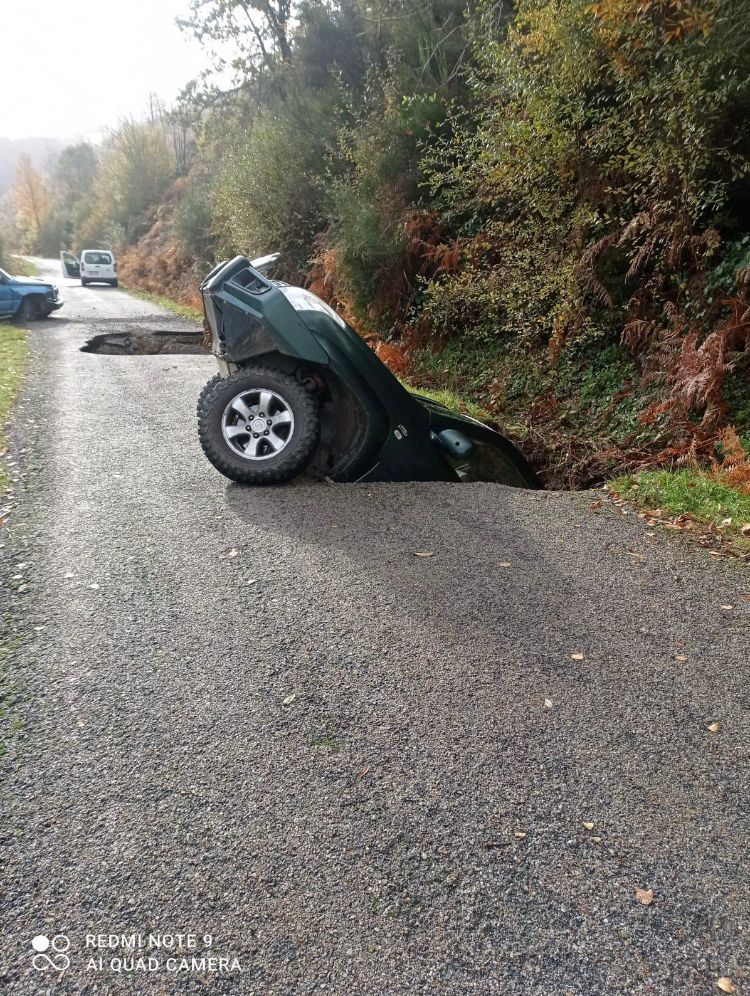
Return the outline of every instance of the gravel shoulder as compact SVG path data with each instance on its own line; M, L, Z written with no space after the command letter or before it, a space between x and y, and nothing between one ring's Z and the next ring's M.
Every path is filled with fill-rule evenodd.
M712 993L719 975L750 992L748 625L750 582L745 567L718 562L607 507L592 512L593 495L522 492L490 485L316 485L247 490L224 481L203 459L195 434L194 399L214 369L208 357L183 355L111 356L79 352L85 340L124 322L157 326L168 318L121 292L70 287L60 317L33 328L31 369L19 407L17 433L28 475L4 553L6 617L24 638L8 664L15 703L4 717L0 989L5 993L238 993L254 996L467 996L519 992L549 995ZM214 954L238 959L242 970L114 971L92 967L89 958L123 953L86 946L86 934L212 934ZM67 934L71 964L62 974L33 968L32 936ZM654 890L648 907L635 900L635 888Z

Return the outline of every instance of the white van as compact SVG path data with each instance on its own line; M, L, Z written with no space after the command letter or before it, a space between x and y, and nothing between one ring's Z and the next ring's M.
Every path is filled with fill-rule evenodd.
M95 250L87 249L82 251L80 259L66 250L61 253L61 260L64 275L71 277L80 277L81 285L85 286L93 282L107 283L114 287L118 287L117 267L114 255L111 251L99 249Z

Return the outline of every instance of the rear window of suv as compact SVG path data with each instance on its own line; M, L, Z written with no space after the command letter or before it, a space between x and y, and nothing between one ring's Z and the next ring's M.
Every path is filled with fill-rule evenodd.
M87 252L83 254L83 262L90 264L107 265L111 264L112 258L110 254L105 252Z

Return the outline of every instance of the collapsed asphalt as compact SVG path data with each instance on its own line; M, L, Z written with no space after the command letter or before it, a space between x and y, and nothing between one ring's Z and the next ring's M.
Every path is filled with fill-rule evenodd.
M215 369L206 356L110 356L79 352L113 320L166 327L152 306L117 291L62 282L66 305L56 318L32 328L32 357L15 429L30 475L4 554L8 604L23 615L25 636L9 667L16 701L5 715L1 982L4 993L243 993L257 995L415 996L712 993L721 975L750 992L748 640L750 576L608 507L593 512L591 494L532 493L485 485L316 485L249 490L228 483L208 465L196 441L196 395ZM85 936L184 933L213 938L177 955L199 958L198 968L166 967L116 971L106 961L124 952L87 941ZM70 965L63 973L34 967L31 937L67 935ZM210 971L208 952L238 960L242 970ZM635 899L637 888L654 891L650 906Z

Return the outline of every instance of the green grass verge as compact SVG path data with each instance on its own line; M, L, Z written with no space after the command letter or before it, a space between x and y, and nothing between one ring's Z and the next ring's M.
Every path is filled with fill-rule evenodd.
M652 510L662 509L665 517L676 517L687 514L708 526L720 528L723 535L731 539L744 551L750 549L750 536L742 531L742 527L750 523L750 495L728 486L703 471L694 469L652 471L614 478L608 483L609 490L613 491L642 508Z
M445 389L435 390L413 385L406 378L399 378L404 387L425 397L444 405L452 411L463 414L484 422L492 421L492 415L480 405L451 391Z
M11 256L8 269L15 276L35 276L37 272L36 267L31 262L20 256Z
M638 415L651 401L650 389L643 389L636 366L620 346L609 346L573 344L563 352L558 363L552 366L546 351L530 344L502 341L486 345L457 338L438 351L427 347L414 351L409 377L417 390L427 387L438 392L447 391L463 400L462 409L468 410L466 403L482 410L490 406L496 420L522 438L529 411L544 398L546 404L536 416L536 428L549 427L559 436L588 440L606 450L613 444L639 445L647 441L654 428L640 425Z
M2 429L9 417L13 405L24 368L27 352L27 332L12 325L2 324L0 328L0 494L6 489L8 482L8 475L2 459L7 444Z
M179 316L190 320L202 322L203 317L203 313L198 309L178 303L167 297L160 295L144 291L126 284L120 283L120 287L125 290L131 295L142 300L147 301L159 307L166 309Z

